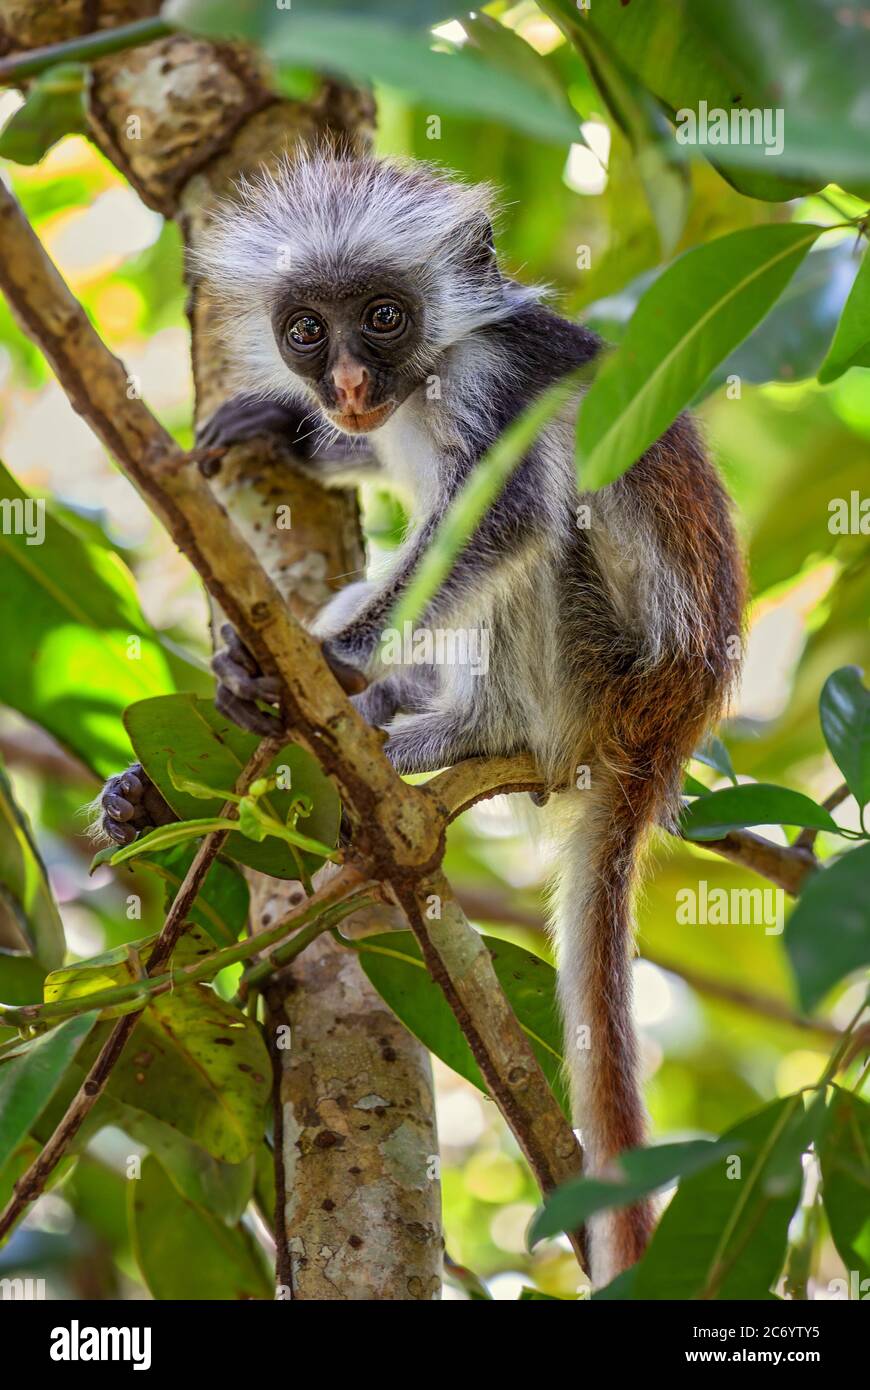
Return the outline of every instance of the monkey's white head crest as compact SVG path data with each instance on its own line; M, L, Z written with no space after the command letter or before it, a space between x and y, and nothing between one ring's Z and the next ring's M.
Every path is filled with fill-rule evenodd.
M382 272L405 276L420 297L425 323L418 354L421 370L452 344L478 329L507 317L523 303L537 299L539 291L520 287L499 274L492 241L493 190L486 185L468 185L430 164L376 160L324 148L282 161L275 172L265 171L240 185L239 198L220 205L195 260L197 269L216 294L239 384L245 389L283 396L305 394L304 385L294 379L276 344L272 326L274 310L290 283L314 284L328 297L341 298L349 284Z

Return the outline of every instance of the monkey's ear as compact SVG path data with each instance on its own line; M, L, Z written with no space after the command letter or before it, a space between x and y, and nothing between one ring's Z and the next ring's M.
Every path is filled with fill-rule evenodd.
M497 272L497 262L493 224L484 212L475 214L470 224L470 233L468 237L468 259L471 266L482 274Z

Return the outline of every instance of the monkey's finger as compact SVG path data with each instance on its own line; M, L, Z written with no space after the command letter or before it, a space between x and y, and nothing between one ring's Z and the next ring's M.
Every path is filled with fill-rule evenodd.
M257 705L239 698L223 684L218 684L215 696L216 709L246 731L264 736L273 736L281 733L281 726L278 720L260 710Z
M103 811L115 821L125 822L133 820L135 812L134 805L122 796L109 792L104 792L101 801Z
M138 809L143 823L139 828L152 828L172 823L179 819L165 800L160 791L150 779L146 779L143 791L143 799Z
M349 695L362 694L368 688L368 680L362 671L338 659L325 644L322 649L324 657L329 667L342 689Z
M220 632L231 658L252 676L262 675L262 672L258 662L231 624L227 623L221 627Z
M132 825L115 820L106 814L102 821L102 830L107 837L120 846L128 845L136 839L137 831Z
M223 648L212 660L211 667L221 683L234 695L245 702L252 703L259 699L269 702L275 702L280 694L280 682L273 677L257 676L248 675L244 669L237 664L227 650Z
M117 778L110 779L110 784L107 784L107 791L109 785L117 781L117 787L112 787L112 791L132 803L138 803L142 799L145 774L140 764L135 764Z

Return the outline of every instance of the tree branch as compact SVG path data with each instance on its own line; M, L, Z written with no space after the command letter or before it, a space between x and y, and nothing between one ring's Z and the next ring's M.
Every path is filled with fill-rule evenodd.
M470 759L438 774L423 784L425 790L434 800L445 820L449 822L478 802L500 794L518 792L545 792L549 789L530 755L524 754L512 758ZM697 848L717 854L754 871L795 897L799 893L807 877L818 868L818 861L810 849L798 841L792 846L778 845L749 830L735 830L716 840L686 841Z

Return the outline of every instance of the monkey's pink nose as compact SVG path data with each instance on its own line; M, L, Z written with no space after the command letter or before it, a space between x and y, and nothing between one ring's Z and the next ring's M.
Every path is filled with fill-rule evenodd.
M333 369L332 376L339 408L344 413L360 413L364 411L368 389L369 375L365 367L361 363L346 357L340 360Z

